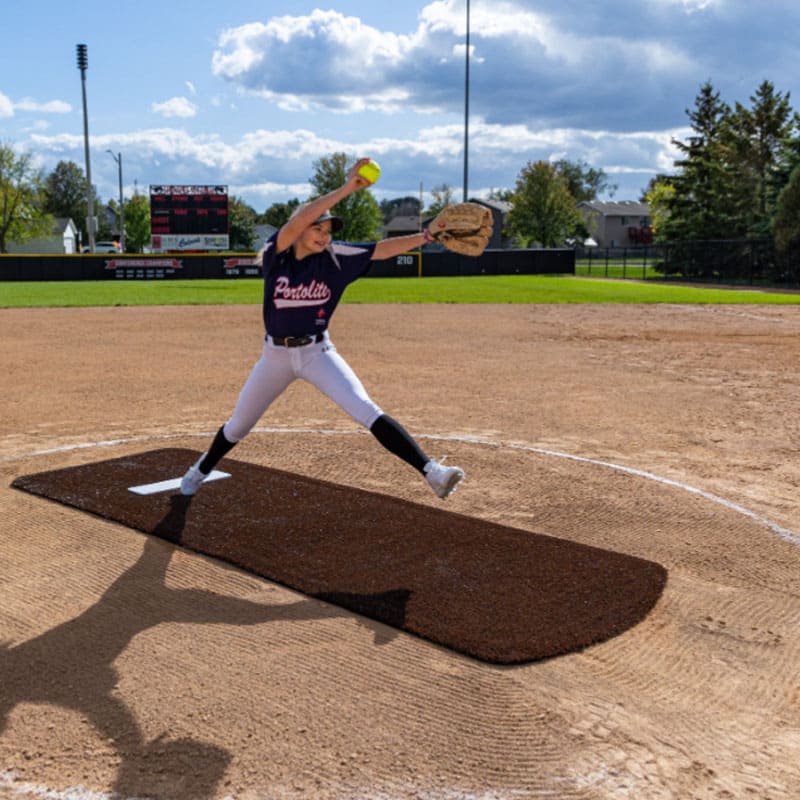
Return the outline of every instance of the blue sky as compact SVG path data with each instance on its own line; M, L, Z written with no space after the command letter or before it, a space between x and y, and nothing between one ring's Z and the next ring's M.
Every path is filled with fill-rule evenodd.
M30 154L46 173L63 159L85 166L81 82L74 49L79 42L88 45L87 89L92 177L102 200L118 197L117 164L107 150L122 154L124 194L147 193L149 184L222 183L260 212L274 202L308 197L314 160L338 151L375 157L384 173L373 191L379 200L424 192L446 183L462 198L466 0L334 0L330 3L239 0L152 0L115 4L86 0L78 4L36 0L9 4L2 14L3 46L0 56L0 140ZM469 195L480 196L495 188L511 188L528 161L567 159L603 169L617 188L613 200L636 200L654 173L671 171L676 154L669 142L688 136L687 114L701 85L709 79L726 102L747 104L762 80L770 80L800 110L800 5L794 0L638 0L471 0Z

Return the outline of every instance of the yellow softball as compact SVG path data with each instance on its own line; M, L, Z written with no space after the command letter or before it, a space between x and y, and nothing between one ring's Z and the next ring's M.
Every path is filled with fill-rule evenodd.
M358 174L372 184L376 182L380 176L382 170L376 161L372 160L359 168Z

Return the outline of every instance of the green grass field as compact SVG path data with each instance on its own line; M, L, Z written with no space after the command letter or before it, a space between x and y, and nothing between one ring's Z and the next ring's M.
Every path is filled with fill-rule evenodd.
M575 265L575 274L579 276L636 279L658 279L664 276L659 272L652 266L654 259L650 259L650 264L641 260L603 259L596 258L591 260L585 259L577 259Z
M364 278L351 285L345 293L344 303L438 303L479 304L490 303L559 304L582 303L773 304L800 304L800 294L742 289L704 288L676 285L565 276L510 276L435 277L425 278ZM261 302L262 284L261 279L231 279L227 280L184 280L69 282L0 282L0 308L171 305L200 305L255 304Z

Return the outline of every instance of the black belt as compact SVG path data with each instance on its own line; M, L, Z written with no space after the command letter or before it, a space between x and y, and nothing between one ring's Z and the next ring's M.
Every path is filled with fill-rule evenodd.
M304 346L308 345L314 342L321 342L324 338L324 333L318 333L296 337L279 337L269 336L273 344L290 348Z

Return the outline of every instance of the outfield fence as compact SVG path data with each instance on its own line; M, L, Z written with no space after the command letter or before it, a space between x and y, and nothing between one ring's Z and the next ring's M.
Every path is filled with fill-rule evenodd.
M655 265L663 261L664 253L661 248L650 246L640 246L636 247L604 248L592 248L576 249L575 264L575 275L630 279L643 279L664 277L656 270Z
M196 254L179 253L166 254L130 254L31 255L13 254L0 255L0 281L67 281L250 278L261 276L261 261L255 253ZM573 274L575 252L570 248L512 250L486 250L480 257L470 257L447 251L439 247L405 253L390 259L372 262L370 277L393 277L540 274Z
M615 278L669 280L732 285L800 287L800 250L786 254L777 253L770 239L739 239L735 240L696 240L666 243L662 245L614 248L576 248L575 275Z

